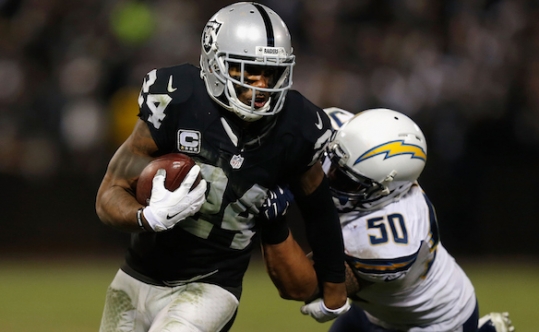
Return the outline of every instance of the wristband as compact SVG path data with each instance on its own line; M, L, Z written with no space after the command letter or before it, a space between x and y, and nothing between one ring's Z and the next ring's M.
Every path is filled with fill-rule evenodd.
M290 232L288 225L284 216L276 219L270 222L266 221L261 228L260 233L261 231L261 239L264 243L272 245L281 243L285 241L288 237Z
M142 218L142 214L144 207L143 209L142 207L138 209L136 213L137 222L140 228L144 231L146 231L146 229L143 224Z

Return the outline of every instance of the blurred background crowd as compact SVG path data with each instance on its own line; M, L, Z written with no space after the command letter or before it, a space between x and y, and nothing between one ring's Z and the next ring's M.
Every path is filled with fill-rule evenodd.
M419 181L437 208L443 242L455 255L482 256L489 255L519 257L539 256L539 203L537 170L539 166L539 0L259 0L279 13L290 29L297 63L294 69L294 87L321 107L335 106L355 112L374 107L392 108L409 115L421 126L427 137L429 162ZM104 226L97 219L94 209L95 195L109 159L131 130L138 112L137 97L144 75L154 68L187 62L198 64L202 28L213 13L233 1L211 0L0 0L0 166L1 210L0 253L104 253L123 247L127 236Z

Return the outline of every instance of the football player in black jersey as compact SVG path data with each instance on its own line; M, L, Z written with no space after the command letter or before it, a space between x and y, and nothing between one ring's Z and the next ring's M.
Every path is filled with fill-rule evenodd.
M307 236L314 255L315 269L322 291L323 300L317 311L331 319L347 311L349 307L345 291L343 245L338 218L320 162L319 156L331 134L330 120L323 111L291 88L294 60L288 28L275 12L261 4L241 2L221 9L208 22L203 32L200 67L184 64L150 71L144 79L139 98L139 120L130 136L120 147L111 160L97 195L96 212L103 223L133 234L124 262L108 289L100 331L228 331L234 319L242 290L242 280L248 265L255 235L263 227L262 240L276 250L292 238L288 231L259 221L269 190L280 183L289 183L304 218ZM163 185L166 174L159 170L155 177L149 205L143 206L136 201L134 194L139 174L153 157L178 151L191 156L197 163L177 190L170 192ZM189 190L198 173L203 179L198 186ZM297 293L292 298L305 301L306 294ZM282 257L293 261L294 256Z

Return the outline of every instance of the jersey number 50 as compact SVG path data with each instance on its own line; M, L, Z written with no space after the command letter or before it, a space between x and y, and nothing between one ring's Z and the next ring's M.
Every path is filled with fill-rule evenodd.
M389 227L394 241L395 243L406 244L408 243L408 238L406 226L404 221L404 217L400 214L396 213L385 216L373 218L367 220L367 228L370 230L375 230L376 235L369 231L369 239L372 245L376 245L386 243L389 241L388 233L387 228Z

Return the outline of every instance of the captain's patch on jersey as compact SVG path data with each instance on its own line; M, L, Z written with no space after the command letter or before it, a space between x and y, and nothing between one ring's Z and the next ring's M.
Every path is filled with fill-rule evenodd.
M179 129L178 132L178 149L180 152L193 153L200 153L201 138L201 134L199 131Z

